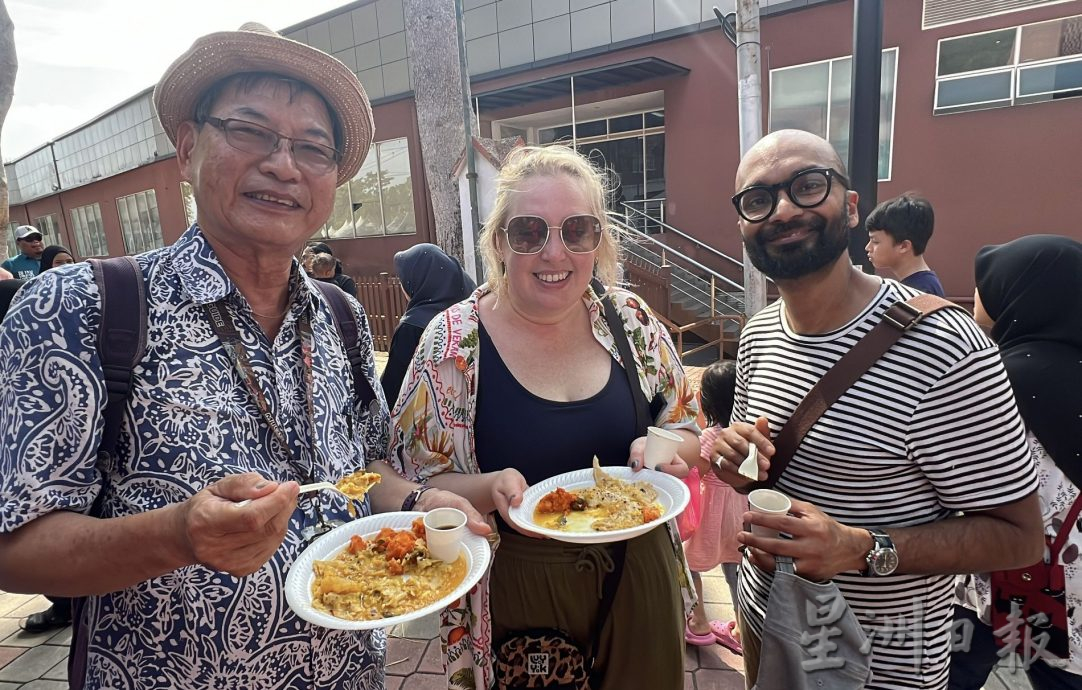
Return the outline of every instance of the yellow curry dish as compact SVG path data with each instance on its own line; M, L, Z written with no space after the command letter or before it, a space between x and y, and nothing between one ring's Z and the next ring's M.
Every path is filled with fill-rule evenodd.
M540 499L534 512L534 522L541 527L554 530L570 532L604 532L636 527L658 519L664 512L657 500L657 491L650 483L645 481L629 482L604 474L595 456L594 463L595 486L576 489L572 492L559 487Z
M468 570L466 556L462 554L454 563L445 563L429 555L422 518L413 521L411 530L396 530L386 527L367 538L354 535L347 546L331 559L314 561L315 576L311 589L313 607L338 618L354 621L383 619L410 613L435 602L451 593L464 579Z

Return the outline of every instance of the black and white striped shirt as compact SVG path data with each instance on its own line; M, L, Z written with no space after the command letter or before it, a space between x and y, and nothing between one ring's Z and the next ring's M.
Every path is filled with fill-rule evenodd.
M951 308L927 317L906 334L828 410L809 431L776 488L787 496L810 502L841 523L852 526L888 528L918 525L942 520L959 511L981 511L1017 501L1037 489L1037 479L1027 451L1025 431L996 348L967 314ZM868 635L873 636L871 688L946 688L948 669L954 576L902 575L870 579L850 571L834 578ZM794 333L786 322L781 300L764 309L747 324L740 341L734 421L754 422L757 417L766 416L775 436L813 385L875 324L892 304L920 293L888 279L865 310L847 325L831 333L807 336ZM748 624L760 632L773 577L744 560L741 567L740 604Z

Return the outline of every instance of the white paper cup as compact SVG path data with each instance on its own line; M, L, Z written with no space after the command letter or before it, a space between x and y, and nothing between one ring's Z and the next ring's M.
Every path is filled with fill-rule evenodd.
M445 562L455 562L460 556L462 539L466 530L466 516L462 511L452 508L438 508L427 512L423 519L426 536L426 542L432 557Z
M792 505L789 498L780 492L770 489L755 489L748 494L749 509L754 512L778 515L787 515ZM752 524L751 529L753 534L764 537L773 538L778 538L781 532L760 525Z
M644 468L653 469L659 464L666 464L671 461L683 439L682 435L656 427L650 426L648 430L644 456Z

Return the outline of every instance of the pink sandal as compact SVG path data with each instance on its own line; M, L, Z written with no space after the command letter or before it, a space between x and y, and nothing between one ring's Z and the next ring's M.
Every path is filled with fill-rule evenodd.
M685 639L687 643L697 646L708 646L716 643L717 639L712 628L711 631L703 634L698 634L692 631L689 625L686 625L685 630Z
M720 621L715 620L710 622L711 632L717 643L725 647L735 654L742 656L743 652L741 643L734 637L733 632L736 625L735 621L729 621L724 623Z

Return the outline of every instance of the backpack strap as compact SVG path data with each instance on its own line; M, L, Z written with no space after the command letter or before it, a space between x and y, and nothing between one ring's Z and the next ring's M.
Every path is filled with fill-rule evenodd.
M373 388L367 377L367 363L361 352L360 343L360 328L354 312L350 306L346 294L337 285L316 281L311 281L322 293L331 308L333 320L344 346L352 374L354 387L354 406L360 405L366 411L377 398Z
M134 368L145 354L147 333L147 305L145 283L141 270L133 257L124 256L104 259L88 259L100 297L101 321L97 339L97 351L103 371L107 394L103 415L104 427L98 450L99 463L103 456L114 456L126 406L131 394ZM89 631L83 618L87 603L87 597L76 597L71 600L73 628L68 659L69 682L71 690L83 690L86 674ZM102 514L100 493L88 514L96 517Z
M89 259L100 296L102 318L97 341L97 348L104 375L107 397L103 415L105 422L98 453L114 454L123 420L124 411L132 389L133 370L145 353L147 333L147 308L145 284L140 268L133 257L125 256L106 259Z

